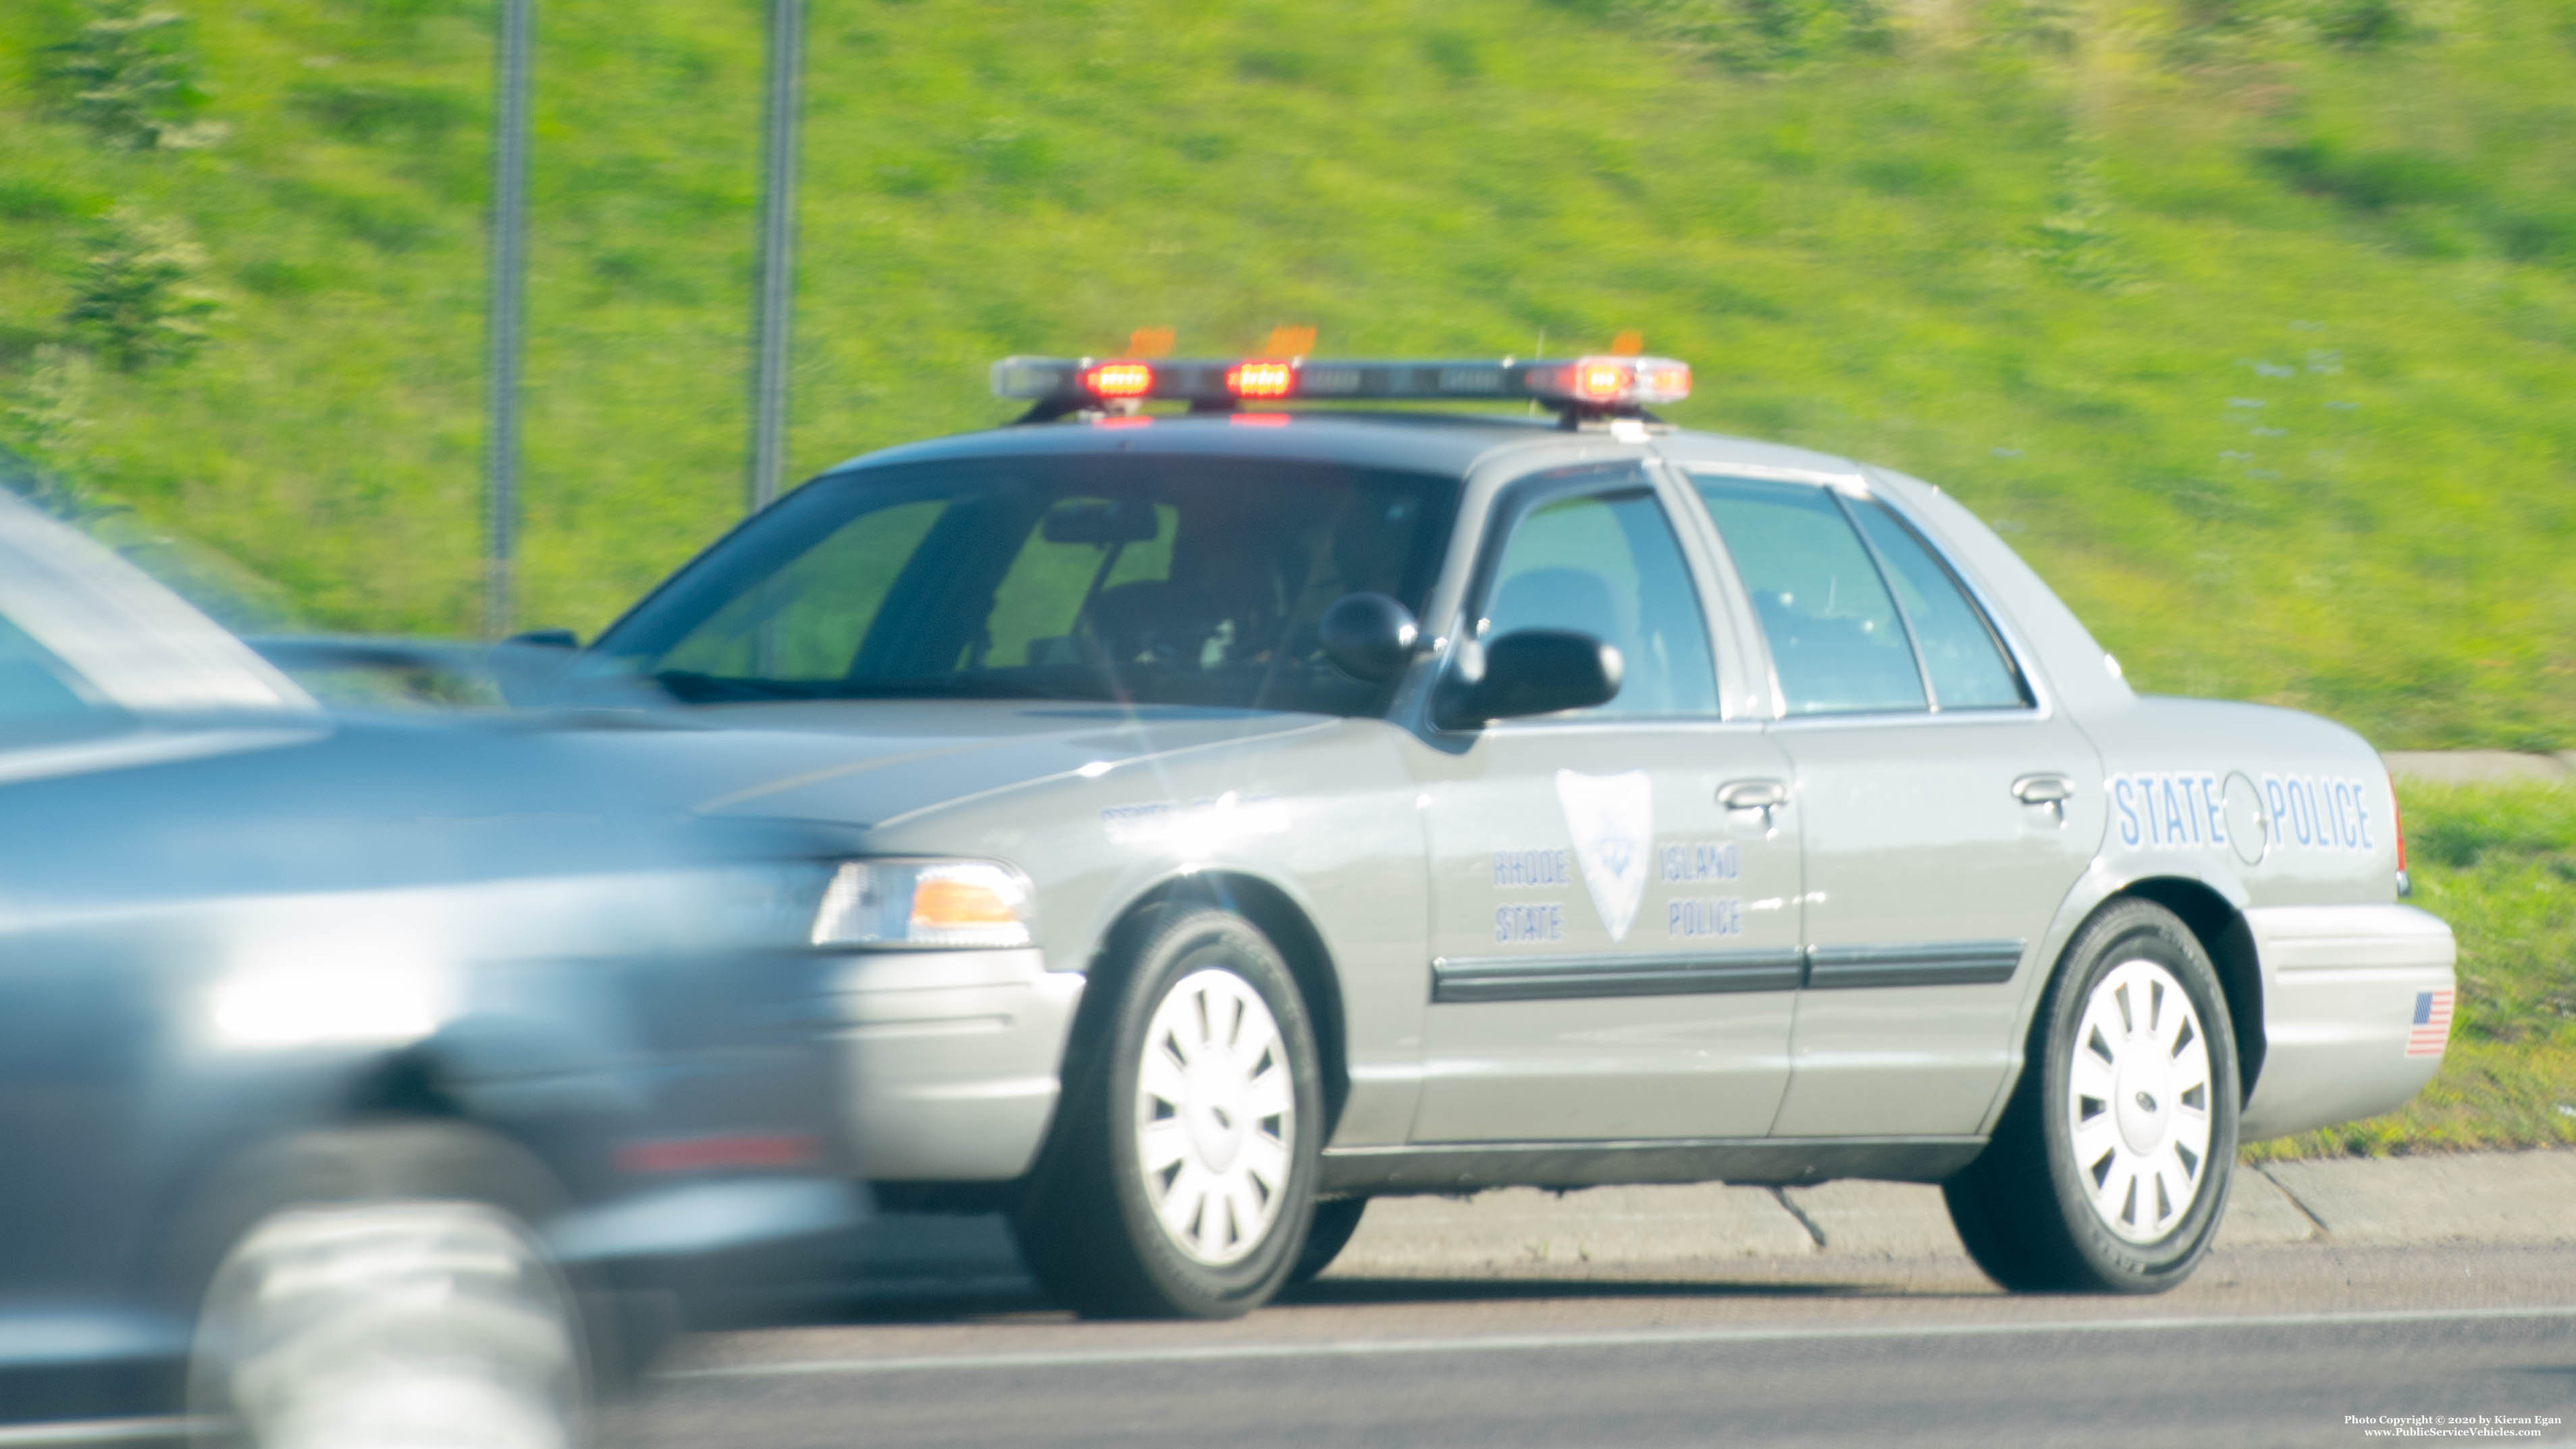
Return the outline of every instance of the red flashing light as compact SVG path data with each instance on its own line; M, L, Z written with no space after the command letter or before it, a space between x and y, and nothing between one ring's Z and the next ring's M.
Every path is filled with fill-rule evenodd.
M1142 361L1114 361L1096 364L1083 370L1081 380L1082 387L1094 397L1105 399L1142 398L1152 391L1155 380L1154 368Z
M1225 381L1228 392L1237 398L1274 399L1289 397L1296 388L1296 368L1292 363L1277 361L1246 361L1227 370Z
M1287 413L1233 413L1227 419L1230 425L1248 427L1284 427L1289 425L1291 418Z

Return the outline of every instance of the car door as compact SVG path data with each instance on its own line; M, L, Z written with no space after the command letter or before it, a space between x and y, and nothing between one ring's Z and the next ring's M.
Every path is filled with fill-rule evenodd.
M1558 470L1512 484L1496 507L1460 631L1480 642L1526 627L1581 630L1617 645L1625 663L1620 693L1596 708L1489 724L1469 735L1430 736L1412 751L1432 859L1431 1003L1425 1014L1425 1078L1412 1136L1417 1143L1758 1137L1773 1119L1787 1076L1786 1049L1797 971L1797 842L1786 815L1757 801L1786 791L1787 763L1759 726L1720 721L1704 579L1677 540L1666 487L1637 463ZM1728 788L1757 802L1733 811L1719 801Z
M1768 647L1782 715L1769 731L1791 762L1802 830L1807 968L1792 1035L1790 1080L1773 1132L1785 1137L1972 1134L1980 1128L2013 1060L2015 1016L2049 922L2098 849L2106 815L2098 754L2070 720L2049 708L1975 594L1896 508L1855 486L1694 471L1690 483L1715 523Z
M0 612L0 1145L10 1160L7 1186L0 1189L0 1334L70 1335L99 1328L82 1297L127 1268L137 1210L132 1158L140 1129L133 1098L143 1068L135 1054L153 1025L123 962L96 959L100 926L69 929L43 922L52 903L25 898L22 852L61 853L78 822L18 808L32 784L115 760L135 724L59 658ZM14 1357L0 1348L0 1370Z
M0 1157L0 1373L46 1361L148 1355L184 1343L184 1322L144 1318L106 1301L115 1286L144 1277L167 1248L145 1231L156 1202L147 1170L173 1133L168 1064L187 1049L181 1017L156 970L197 966L165 949L185 934L185 914L158 896L165 884L124 845L137 800L149 806L152 787L131 785L148 768L237 748L313 717L312 705L241 646L92 544L0 497Z

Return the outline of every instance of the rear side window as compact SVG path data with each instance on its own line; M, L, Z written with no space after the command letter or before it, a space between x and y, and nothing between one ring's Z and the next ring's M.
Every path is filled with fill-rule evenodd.
M1527 628L1573 630L1605 640L1619 649L1625 670L1618 695L1583 716L1714 716L1718 702L1712 655L1701 604L1668 519L1643 481L1612 492L1560 496L1533 506L1514 519L1489 585L1478 634L1484 640Z
M1835 499L1819 486L1762 480L1698 477L1693 480L1735 564L1765 633L1788 714L1801 715L1926 709L1929 703L1909 638L1882 575Z
M1952 575L1915 534L1876 501L1849 500L1850 510L1884 565L1913 633L1938 709L2017 708L2029 703L2020 677L1985 618Z

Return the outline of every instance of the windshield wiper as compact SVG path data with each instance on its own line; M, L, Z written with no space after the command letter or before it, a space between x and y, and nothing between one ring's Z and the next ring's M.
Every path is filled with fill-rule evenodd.
M834 681L820 686L821 697L836 699L915 698L1087 700L1108 698L1105 693L1084 693L1044 687L1029 682L982 675L957 675L889 681Z
M1027 682L974 674L895 680L791 680L714 676L691 671L669 670L652 674L651 679L683 703L707 703L798 700L929 699L1021 699L1098 701L1110 698L1105 692L1087 693L1045 688Z

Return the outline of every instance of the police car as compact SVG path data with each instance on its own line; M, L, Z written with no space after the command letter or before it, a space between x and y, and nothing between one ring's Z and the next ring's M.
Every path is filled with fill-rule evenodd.
M1239 1314L1330 1261L1374 1195L1648 1182L1810 1183L1842 1176L1939 1183L1976 1262L2012 1289L2153 1292L2183 1279L2212 1241L2240 1142L2387 1111L2415 1094L2440 1062L2454 985L2448 928L2407 904L2397 805L2377 755L2349 729L2289 710L2137 695L2082 625L1987 527L1934 485L1836 456L1666 427L1649 410L1688 394L1680 361L1610 355L1557 360L1005 359L994 390L1029 407L1018 425L877 452L825 473L716 543L565 665L566 685L597 700L650 691L740 741L738 769L708 774L701 809L840 822L858 841L812 939L841 963L823 1013L846 1048L845 1106L866 1174L892 1203L1005 1207L1043 1285L1089 1312ZM1444 416L1378 404L1484 402Z

